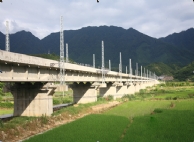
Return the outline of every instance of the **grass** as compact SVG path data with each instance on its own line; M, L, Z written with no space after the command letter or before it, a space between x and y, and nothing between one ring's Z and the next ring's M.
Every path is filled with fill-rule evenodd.
M163 141L167 142L182 141L188 142L194 140L194 99L188 95L190 94L194 94L194 90L191 86L177 87L172 86L172 87L167 86L151 88L147 90L142 90L134 96L127 96L131 101L126 102L112 109L107 111L100 115L90 115L81 119L60 127L41 135L32 138L27 141L41 141L44 137L50 141L58 141L62 140L67 141L87 141L97 141L101 142L105 141L136 142L153 142L163 142ZM69 112L74 112L74 110L69 108ZM57 139L52 140L53 136L55 139L58 135ZM79 107L87 107L85 105ZM119 121L116 120L119 118ZM166 98L169 97L170 99Z
M54 142L58 141L73 142L98 142L96 141L103 142L108 142L108 141L112 142L116 142L120 139L120 135L121 135L124 128L128 125L129 121L128 119L124 117L107 115L101 115L93 114L88 116L87 116L71 123L61 126L51 131L49 131L43 134L38 135L25 141L28 142L35 142L33 141L40 142L45 141Z
M0 127L0 130L5 131L6 130L13 129L17 126L20 126L27 123L28 122L35 119L35 117L27 117L23 116L21 117L15 117L8 122L3 123L3 127Z
M57 111L52 114L54 117L54 115L58 115L62 113L67 113L73 115L77 114L81 112L85 111L92 106L96 106L95 105L107 103L108 102L104 99L102 100L98 100L100 101L84 104L80 104L76 107L72 106L66 107Z
M59 92L59 91L54 93L53 98L53 105L55 105L69 103L73 102L73 94L72 96L73 93L71 89L67 90L69 91L64 91L64 95L63 97L63 92Z
M116 115L123 116L128 118L150 114L154 109L159 108L169 108L171 102L169 101L128 101L130 102L123 103L123 104L116 107L104 113L107 115Z
M13 109L6 109L0 108L0 115L9 114L13 114Z
M87 142L96 141L103 142L149 142L164 142L176 142L180 141L189 142L194 140L194 100L192 96L194 93L194 89L190 86L180 86L174 87L174 85L168 85L164 86L159 86L142 90L134 96L124 96L130 100L122 104L107 111L102 114L92 114L72 122L49 131L43 134L38 135L27 140L27 142L37 141L46 141L53 142L51 141ZM54 116L62 113L66 113L74 115L86 110L90 107L99 104L107 102L106 99L99 98L97 99L101 100L94 103L83 104L76 107L73 106L65 108L53 113ZM14 118L12 124L16 124L21 125L28 118L22 117L24 118ZM45 124L47 120L42 116L42 120ZM7 127L10 125L7 124L3 127Z
M194 130L194 111L192 110L170 110L165 109L160 113L155 113L154 115L150 115L135 117L133 122L130 126L125 135L123 142L157 142L180 142L178 141L190 142L194 140L194 134L193 136Z

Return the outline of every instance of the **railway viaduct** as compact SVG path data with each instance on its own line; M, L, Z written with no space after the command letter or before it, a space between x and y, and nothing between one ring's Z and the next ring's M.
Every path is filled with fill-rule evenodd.
M54 91L57 86L55 83L60 81L60 71L59 62L57 61L21 54L0 50L0 82L8 82L14 84L11 90L14 97L14 116L40 116L43 114L50 116L53 112L53 97ZM103 70L91 67L76 64L68 63L64 63L65 73L63 77L66 83L72 88L73 92L73 103L86 103L93 102L97 101L97 90L99 90L99 95L103 97L111 95L115 98L120 98L126 94L133 94L141 89L143 89L149 86L152 86L159 83L155 77L149 77L145 75L135 75L118 72L107 70ZM104 74L104 77L101 76Z

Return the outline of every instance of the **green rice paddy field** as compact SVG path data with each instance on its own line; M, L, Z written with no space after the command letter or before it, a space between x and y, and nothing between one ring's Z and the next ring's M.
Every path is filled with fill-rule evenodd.
M180 91L183 89L173 89L175 90L179 90L177 94L172 92L158 90L156 95L152 95L153 99L149 99L128 101L112 109L107 111L102 114L95 114L89 115L75 121L59 127L49 131L43 134L40 134L25 141L28 142L40 142L44 141L53 142L94 142L194 142L194 99L187 96L193 96L190 94L194 94L194 89L191 87L184 91ZM176 100L166 100L165 98L169 96L176 97ZM153 100L154 97L164 98L165 99L159 100ZM168 90L171 88L165 88Z

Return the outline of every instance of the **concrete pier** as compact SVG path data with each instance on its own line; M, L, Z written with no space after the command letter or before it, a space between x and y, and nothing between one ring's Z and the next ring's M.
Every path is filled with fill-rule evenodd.
M99 95L102 97L106 97L110 95L112 96L112 95L116 94L116 86L113 85L113 83L107 83L107 87L105 88L99 88Z
M124 84L123 86L117 86L116 89L116 95L114 95L114 99L118 98L122 98L123 96L127 94L127 85Z
M131 95L135 93L135 87L133 83L130 83L127 87L127 94Z
M44 88L42 83L38 82L33 84L31 83L15 83L13 87L12 88L12 93L14 97L14 116L40 116L44 115L49 116L53 113L53 100L54 88L48 87L46 87Z
M79 84L75 82L74 83L70 85L70 87L73 91L73 102L76 103L86 103L93 102L97 101L97 89L94 85L93 87L92 84L88 82L84 84L83 82L79 83Z
M135 89L135 93L138 93L140 89L140 85L139 82L135 82L134 84L133 82Z

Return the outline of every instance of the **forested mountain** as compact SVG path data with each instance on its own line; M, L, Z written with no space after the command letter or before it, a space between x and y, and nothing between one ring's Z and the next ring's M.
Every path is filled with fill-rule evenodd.
M189 50L192 45L185 47L180 47L175 44L171 42L167 42L165 38L158 39L151 37L139 32L133 28L125 29L120 27L110 26L102 26L98 27L87 27L77 30L70 30L64 31L64 45L68 42L69 50L69 56L73 61L88 64L92 64L92 55L95 54L96 58L96 66L101 66L101 41L104 40L105 56L105 66L108 67L108 60L111 60L112 68L117 70L119 63L119 51L122 55L123 71L129 63L129 58L132 58L133 70L136 62L137 62L141 65L145 66L151 63L160 62L170 65L175 64L182 66L186 65L194 60L194 52L191 50ZM60 40L60 36L59 32L51 34L41 40L36 37L29 32L21 31L10 35L11 51L20 53L29 54L41 54L51 52L59 55ZM5 36L0 32L0 49L5 49ZM191 31L187 30L185 34L188 36L187 39L191 37L186 33ZM179 41L184 40L184 36L178 39ZM176 40L172 42L176 42Z
M172 76L175 72L181 68L182 67L175 65L177 64L170 64L172 65L165 64L161 62L157 63L152 63L146 66L146 68L147 68L153 72L154 72L159 76L163 75L167 75Z
M164 38L161 38L159 39L165 42L169 43L180 48L180 49L184 49L191 52L194 52L194 29L192 28L189 29L185 31L183 31L179 33L174 33Z
M21 31L19 32L18 32L14 34L10 34L10 51L13 52L21 53L26 54L36 54L45 52L40 48L39 44L40 46L40 39L39 39L32 34L31 32ZM0 49L4 50L5 48L5 34L4 36L1 32L0 35Z
M179 70L176 70L178 71L174 74L174 78L180 81L186 81L191 80L189 81L194 81L194 62L191 63L184 67Z

